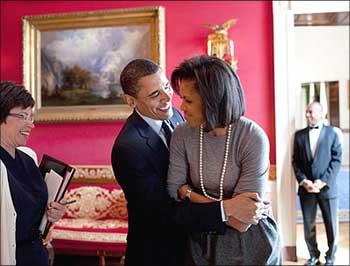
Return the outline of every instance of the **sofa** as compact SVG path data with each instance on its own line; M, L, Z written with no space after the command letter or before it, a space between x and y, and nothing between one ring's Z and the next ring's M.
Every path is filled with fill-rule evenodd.
M67 206L68 210L64 217L53 226L50 233L52 238L51 242L55 254L85 255L98 256L100 266L106 266L106 257L117 257L122 265L126 247L126 239L128 228L127 219L128 217L125 196L114 176L110 166L74 166L77 170L64 197L69 201L74 199L76 202ZM275 166L270 167L269 180L275 180Z
M77 170L65 195L66 201L77 200L74 203L67 205L67 211L63 218L53 225L51 232L52 239L51 243L55 254L83 255L88 256L99 256L99 266L106 266L106 256L119 257L122 261L126 248L126 238L128 229L126 201L124 194L113 175L112 170L109 166L74 166Z

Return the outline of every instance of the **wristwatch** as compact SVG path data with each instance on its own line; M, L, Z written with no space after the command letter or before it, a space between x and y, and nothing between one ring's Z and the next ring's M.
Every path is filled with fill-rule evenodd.
M185 198L188 198L190 201L192 190L190 187L186 190Z

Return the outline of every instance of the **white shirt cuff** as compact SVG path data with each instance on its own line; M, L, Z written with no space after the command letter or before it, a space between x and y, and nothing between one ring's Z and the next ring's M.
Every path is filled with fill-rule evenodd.
M223 222L227 222L228 220L228 218L225 213L223 205L223 201L220 201L220 207L222 220Z

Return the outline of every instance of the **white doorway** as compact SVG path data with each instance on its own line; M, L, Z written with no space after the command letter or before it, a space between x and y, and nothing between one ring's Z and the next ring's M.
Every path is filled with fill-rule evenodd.
M292 147L294 132L301 126L300 115L301 106L300 97L302 89L301 83L298 77L296 61L297 61L295 50L296 46L295 40L296 36L294 22L294 15L299 14L334 12L349 12L349 2L335 1L273 1L274 35L275 96L276 144L276 190L274 203L276 202L274 207L277 211L277 217L281 232L284 248L284 260L297 261L296 238L296 218L297 214L295 201L296 189L296 184L294 174L291 165Z

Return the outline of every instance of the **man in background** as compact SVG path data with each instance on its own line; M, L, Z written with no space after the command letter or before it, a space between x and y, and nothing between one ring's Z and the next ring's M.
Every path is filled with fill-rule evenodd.
M223 233L225 229L227 217L232 216L246 223L256 224L263 217L262 213L266 207L259 197L254 193L242 194L232 199L208 204L192 204L187 201L179 203L169 198L166 182L169 159L169 144L171 133L176 126L184 121L181 114L172 107L172 102L173 91L164 73L157 64L149 60L137 59L130 62L123 70L120 77L121 86L125 94L125 101L134 109L115 141L112 152L112 164L114 173L126 196L128 212L128 226L127 247L125 261L125 265L184 265L187 248L187 232L196 233L200 232Z
M319 265L320 252L317 246L316 235L316 221L317 204L320 207L325 225L328 243L328 250L325 257L326 261L325 265L333 265L338 242L337 193L336 178L340 168L342 151L340 140L338 135L333 127L327 126L322 122L322 105L318 102L314 102L307 106L306 117L308 125L309 126L295 133L294 143L293 166L296 178L299 185L298 193L300 197L300 201L303 215L304 227L304 236L309 251L310 257L305 265Z

